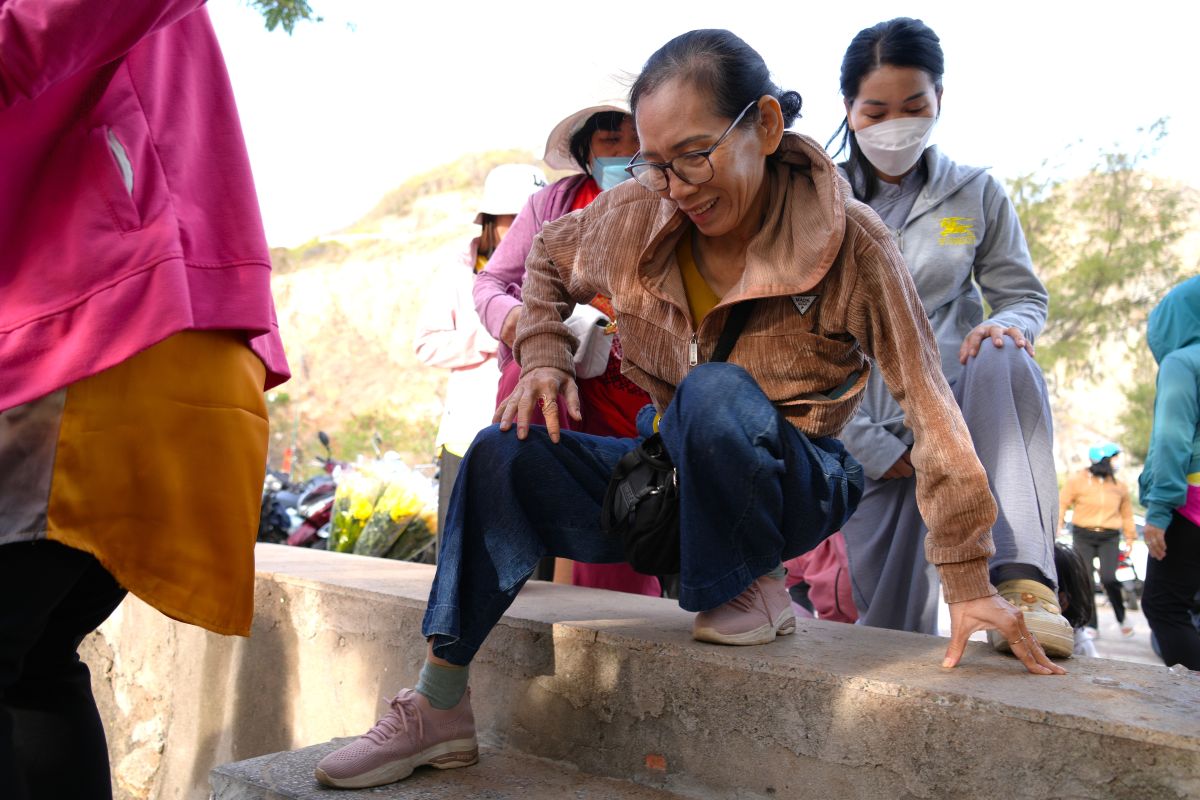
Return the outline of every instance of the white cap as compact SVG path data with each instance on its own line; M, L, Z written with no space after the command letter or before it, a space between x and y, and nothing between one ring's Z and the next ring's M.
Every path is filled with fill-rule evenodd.
M579 171L580 167L574 160L570 151L571 140L584 126L592 115L603 112L617 112L623 114L630 114L628 102L623 99L602 100L599 104L581 109L571 114L559 122L551 132L547 140L545 154L543 160L551 169Z
M496 167L490 171L485 180L483 197L475 220L475 224L482 224L484 215L516 215L521 211L530 195L547 185L546 175L538 167L525 164L505 164Z

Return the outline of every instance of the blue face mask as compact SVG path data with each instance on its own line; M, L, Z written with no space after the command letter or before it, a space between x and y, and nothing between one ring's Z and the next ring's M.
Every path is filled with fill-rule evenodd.
M591 174L601 190L605 191L616 186L631 176L624 170L630 160L624 157L594 157L592 161Z

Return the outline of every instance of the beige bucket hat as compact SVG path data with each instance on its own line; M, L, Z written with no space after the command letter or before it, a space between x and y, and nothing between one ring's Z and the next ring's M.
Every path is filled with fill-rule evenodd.
M618 112L624 114L630 114L628 102L622 98L605 99L597 104L583 108L567 116L554 127L547 140L543 160L550 169L561 170L579 171L580 167L573 159L570 152L570 143L573 136L582 129L592 115L602 112Z

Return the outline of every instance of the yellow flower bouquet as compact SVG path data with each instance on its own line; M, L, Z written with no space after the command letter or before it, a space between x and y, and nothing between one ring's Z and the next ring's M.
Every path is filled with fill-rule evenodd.
M412 560L432 547L436 537L436 491L429 480L397 459L385 459L359 464L345 470L339 482L334 504L330 550L403 560Z

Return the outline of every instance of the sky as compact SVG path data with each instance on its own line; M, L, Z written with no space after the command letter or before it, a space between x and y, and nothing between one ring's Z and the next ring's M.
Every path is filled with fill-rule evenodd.
M270 33L244 0L210 0L208 8L220 39L238 103L269 239L272 246L291 246L348 225L369 211L385 193L412 177L472 152L522 147L541 157L548 131L565 115L622 91L618 79L636 74L648 56L675 35L694 28L727 27L760 52L781 88L798 90L805 100L801 118L792 128L825 143L845 116L837 83L843 51L860 29L901 14L924 19L940 36L946 59L942 113L931 141L958 162L987 166L1001 179L1036 171L1067 177L1087 171L1102 146L1135 147L1146 140L1137 130L1168 116L1168 134L1149 163L1150 169L1200 188L1200 105L1194 81L1195 26L1178 17L1189 4L1158 0L1135 3L1012 0L1007 3L919 2L789 3L742 0L589 4L543 0L407 2L396 0L309 0L322 23L301 23L290 37L280 29Z

